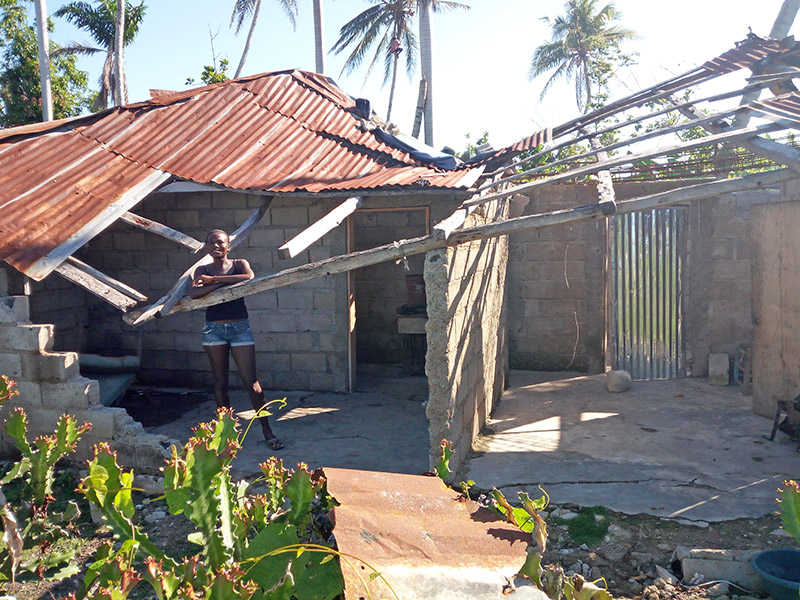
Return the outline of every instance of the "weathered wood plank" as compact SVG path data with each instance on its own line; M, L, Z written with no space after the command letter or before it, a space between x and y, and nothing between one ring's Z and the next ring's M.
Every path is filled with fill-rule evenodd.
M461 206L469 206L475 204L480 204L500 198L546 185L575 178L580 176L592 174L604 169L608 169L630 163L671 153L695 148L710 144L738 140L749 137L754 137L761 133L774 131L783 127L771 124L761 126L725 132L703 138L643 152L624 155L554 175L517 186L508 190L470 199L464 202Z
M69 281L82 287L94 295L114 306L122 312L126 312L136 305L137 301L120 292L90 275L69 262L65 261L54 269L54 271Z
M147 218L126 211L124 214L120 216L120 220L138 228L151 232L175 242L188 248L194 252L197 252L203 248L204 244L188 235L162 224Z
M279 248L278 252L281 259L293 258L329 232L340 225L342 221L362 206L362 196L355 196L346 200Z
M42 279L86 243L114 222L122 214L132 207L173 175L162 171L154 170L148 176L136 185L126 191L106 209L75 233L65 242L40 259L26 271L27 275L38 281Z
M186 270L168 292L153 304L133 312L122 317L128 324L135 325L141 324L154 318L168 313L179 299L186 294L191 283L193 273L200 266L212 262L211 256L205 255ZM265 214L272 200L272 195L263 199L261 204L236 231L230 234L230 240L231 248L235 248L243 242Z
M537 229L559 224L563 224L606 217L598 204L588 206L516 218L457 231L447 240L436 239L435 234L396 242L367 250L334 257L325 260L288 269L270 275L257 277L249 281L224 287L198 299L183 298L176 303L168 314L198 309L296 283L356 269L429 251L433 249L516 232ZM639 211L662 206L714 197L720 194L742 190L763 188L796 178L795 174L789 169L779 170L695 185L617 203L617 214Z
M104 273L72 256L67 259L67 262L90 276L115 289L121 293L137 301L146 301L148 297L135 289L119 281L112 278Z

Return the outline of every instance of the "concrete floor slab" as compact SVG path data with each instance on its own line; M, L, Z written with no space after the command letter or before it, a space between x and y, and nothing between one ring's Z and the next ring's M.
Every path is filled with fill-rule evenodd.
M702 521L717 521L760 516L776 511L776 490L785 478L796 478L800 472L800 458L796 444L781 432L773 443L763 437L771 431L772 421L752 414L752 397L743 396L736 387L710 386L701 378L634 382L630 390L621 394L606 392L604 375L574 377L546 382L542 373L512 371L510 385L495 410L487 433L474 445L479 454L467 460L457 478L474 480L478 489L497 487L515 499L518 489L534 490L541 484L555 504L572 503L583 506L601 505L616 511L632 514L640 513Z
M286 407L276 410L271 420L273 430L285 444L285 449L273 453L266 445L257 425L251 429L233 465L234 475L244 477L261 474L257 465L273 454L283 459L285 466L293 468L298 462L305 462L310 468L331 467L414 474L428 472L428 426L423 403L427 398L427 380L423 377L396 378L396 369L379 368L362 372L358 391L351 394L270 390L265 392L268 400L286 397ZM198 422L212 420L215 412L214 401L205 401L173 423L147 428L148 432L162 434L185 442ZM245 428L253 413L244 391L231 391L231 403Z

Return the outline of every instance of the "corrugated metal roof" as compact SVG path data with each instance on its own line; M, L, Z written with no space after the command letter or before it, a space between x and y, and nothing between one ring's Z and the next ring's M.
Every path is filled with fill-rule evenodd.
M37 280L45 276L73 251L118 218L122 198L128 209L163 182L162 173L198 183L211 183L237 189L280 193L358 191L422 185L442 189L468 189L482 173L482 166L445 171L379 139L357 114L355 101L324 76L300 71L284 71L228 81L177 93L158 91L154 99L82 117L0 131L0 258Z
M757 63L767 58L785 54L789 50L795 48L794 38L788 38L781 40L770 38L761 38L751 33L746 39L738 43L736 47L703 64L702 68L712 73L723 74L735 71L744 68L751 68Z

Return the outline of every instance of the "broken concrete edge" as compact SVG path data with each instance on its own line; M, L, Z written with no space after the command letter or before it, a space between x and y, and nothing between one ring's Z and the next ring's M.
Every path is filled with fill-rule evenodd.
M723 581L733 585L749 593L755 593L763 595L767 593L760 578L751 565L751 559L761 550L712 549L677 546L671 559L680 563L684 584L698 584Z

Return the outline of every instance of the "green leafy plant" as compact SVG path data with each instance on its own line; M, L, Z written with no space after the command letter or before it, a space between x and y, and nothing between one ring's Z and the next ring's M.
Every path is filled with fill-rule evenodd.
M123 600L142 580L151 586L159 600L175 598L236 598L267 597L272 599L329 600L342 592L343 582L336 552L325 543L325 535L311 518L315 511L326 511L335 502L327 493L323 474L311 472L301 463L296 471L284 468L281 460L273 457L259 466L264 476L257 482L266 484L266 492L250 495L248 482L233 483L229 469L244 438L231 409L219 409L216 421L200 424L182 450L174 447L164 471L164 495L170 514L184 514L197 530L188 539L199 546L198 554L180 560L157 547L136 525L133 491L133 472L120 469L115 455L107 445L99 444L89 465L89 473L78 488L97 507L121 544L116 550L109 544L103 547L89 569L77 598L109 598ZM139 553L143 554L145 567L141 572L134 568L134 560Z
M595 506L593 507L584 507L579 510L577 516L569 520L564 522L571 539L576 545L585 544L593 546L599 543L607 534L610 523L610 519L608 515L608 511L602 506Z
M83 434L92 427L89 423L78 425L74 417L65 414L59 418L54 434L36 437L31 444L27 437L28 425L26 413L22 408L15 408L6 419L5 429L22 455L0 481L0 516L2 520L5 545L0 548L0 580L16 582L18 572L24 577L29 574L48 579L60 579L77 573L79 568L75 561L76 545L63 543L73 536L69 528L81 514L76 502L67 502L59 513L53 510L56 463L66 455L74 451L77 443ZM18 394L13 381L3 375L0 379L0 403ZM5 492L14 487L14 502L8 499Z
M785 480L783 483L785 489L779 490L780 497L778 501L781 507L781 518L784 525L784 529L792 535L796 543L800 546L800 483L794 480Z

